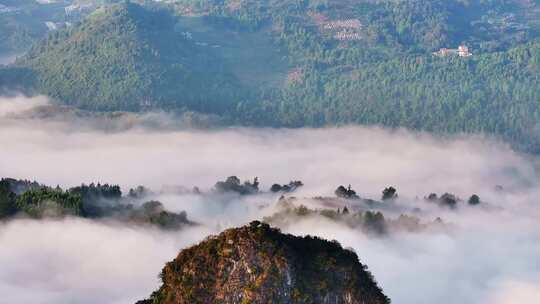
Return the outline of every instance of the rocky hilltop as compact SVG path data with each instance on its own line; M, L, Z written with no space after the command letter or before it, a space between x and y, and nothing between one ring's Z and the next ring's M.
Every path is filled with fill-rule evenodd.
M138 304L159 303L319 303L331 304L346 303L378 304L390 302L365 266L359 262L358 256L354 252L342 248L339 243L327 241L316 237L299 237L288 234L284 234L264 223L255 221L246 226L227 230L216 236L209 237L199 244L181 251L174 260L166 264L161 274L163 285L151 295L150 299L139 301Z

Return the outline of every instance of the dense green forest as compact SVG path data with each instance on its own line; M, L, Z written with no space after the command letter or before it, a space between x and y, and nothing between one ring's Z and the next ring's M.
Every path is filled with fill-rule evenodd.
M238 88L233 78L229 78L218 57L211 51L204 50L193 42L179 35L174 28L174 20L171 15L161 11L147 10L137 5L121 5L96 11L87 21L76 27L54 32L32 48L22 61L23 66L28 67L39 75L36 85L41 92L75 106L91 110L126 110L135 111L150 107L171 108L179 108L183 107L203 112L222 112L229 106L223 102L235 100Z
M63 103L89 110L106 111L116 110L139 111L158 109L201 112L217 114L230 124L285 127L319 126L347 124L381 125L446 133L477 132L499 136L525 151L540 152L540 78L540 1L487 0L477 1L453 0L408 1L320 0L178 0L165 3L134 1L99 8L81 23L49 34L14 65L0 70L0 86L44 93ZM432 53L442 48L454 49L465 44L473 56L437 56Z

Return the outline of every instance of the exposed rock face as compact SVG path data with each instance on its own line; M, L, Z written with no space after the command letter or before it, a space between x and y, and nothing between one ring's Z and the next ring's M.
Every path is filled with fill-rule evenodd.
M180 303L184 304L201 303L280 303L369 304L390 303L389 299L384 295L365 266L360 263L355 253L344 249L336 242L331 242L312 237L298 237L282 233L266 224L256 221L247 226L226 230L217 236L208 238L199 244L180 252L177 258L167 264L161 273L163 285L148 299L139 303Z

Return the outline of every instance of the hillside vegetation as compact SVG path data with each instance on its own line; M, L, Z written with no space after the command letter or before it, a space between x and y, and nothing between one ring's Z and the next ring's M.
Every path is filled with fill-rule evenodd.
M196 224L187 219L186 211L177 213L166 210L161 202L154 200L146 200L143 186L130 190L128 196L123 196L119 185L99 184L82 185L65 190L58 187L54 188L25 180L18 180L10 178L1 178L0 183L0 222L17 218L46 219L56 219L70 216L98 220L118 221L129 224L152 225L164 229L177 230Z
M540 3L536 1L490 0L481 1L443 0L420 1L314 0L305 1L289 0L178 0L160 3L144 1L145 7L132 3L111 5L95 12L81 24L51 34L13 67L0 71L0 85L21 88L20 83L33 84L35 91L47 94L64 103L90 110L124 110L133 111L159 109L182 111L186 110L218 114L231 124L290 127L360 124L400 127L444 133L477 132L498 136L527 151L540 153L540 21ZM432 53L442 48L456 49L460 45L467 45L472 56L462 57L455 55L437 56Z
M175 28L175 22L171 15L159 10L150 10L134 4L124 4L112 6L96 11L83 23L71 28L54 32L41 42L33 47L29 52L18 64L31 69L38 75L37 87L39 91L70 105L92 110L126 110L135 111L157 106L163 109L186 108L203 112L223 112L229 108L230 104L241 89L235 77L226 72L218 54L203 48L181 35Z
M61 28L65 27L69 24L79 21L93 7L91 3L103 3L109 0L69 0L53 1L46 3L43 1L39 2L35 0L0 0L0 64L4 64L1 60L4 55L21 55L29 49L33 43L46 36L48 32L57 28ZM82 9L68 10L71 4L75 5L79 4L83 4Z

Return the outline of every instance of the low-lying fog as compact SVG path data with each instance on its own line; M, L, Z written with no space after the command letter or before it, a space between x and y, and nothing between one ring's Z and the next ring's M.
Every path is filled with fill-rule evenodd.
M169 128L161 130L137 125L137 118L123 131L105 132L91 121L50 120L24 114L34 107L47 104L46 98L0 98L0 176L36 180L44 184L68 187L96 181L120 184L124 191L140 184L158 190L165 186L197 186L204 191L210 190L216 181L235 175L243 179L259 177L262 189L266 190L274 183L287 183L291 180L301 180L306 185L293 194L298 197L331 196L337 186L351 184L361 197L379 199L382 188L391 185L398 189L399 198L384 216L397 217L401 211L419 207L428 211L421 215L426 222L439 216L453 227L448 231L397 232L384 237L373 237L334 221L318 217L302 219L281 228L292 234L313 234L338 241L345 247L353 248L394 303L405 304L438 303L488 303L501 304L537 302L540 298L540 210L537 206L540 188L536 157L513 152L507 145L478 136L458 136L440 139L427 134L362 127L281 130L233 128L201 131ZM157 276L166 261L171 260L180 249L200 241L208 234L270 215L275 208L277 196L268 194L226 200L203 198L191 194L181 195L165 194L158 198L172 211L186 210L189 218L203 225L178 232L166 232L151 228L126 226L80 219L50 220L45 221L15 220L0 225L0 293L8 303L130 303L148 296L159 284ZM465 199L475 192L490 207L449 209L425 207L422 198L432 192L451 192ZM153 113L151 120L170 120L171 116Z

